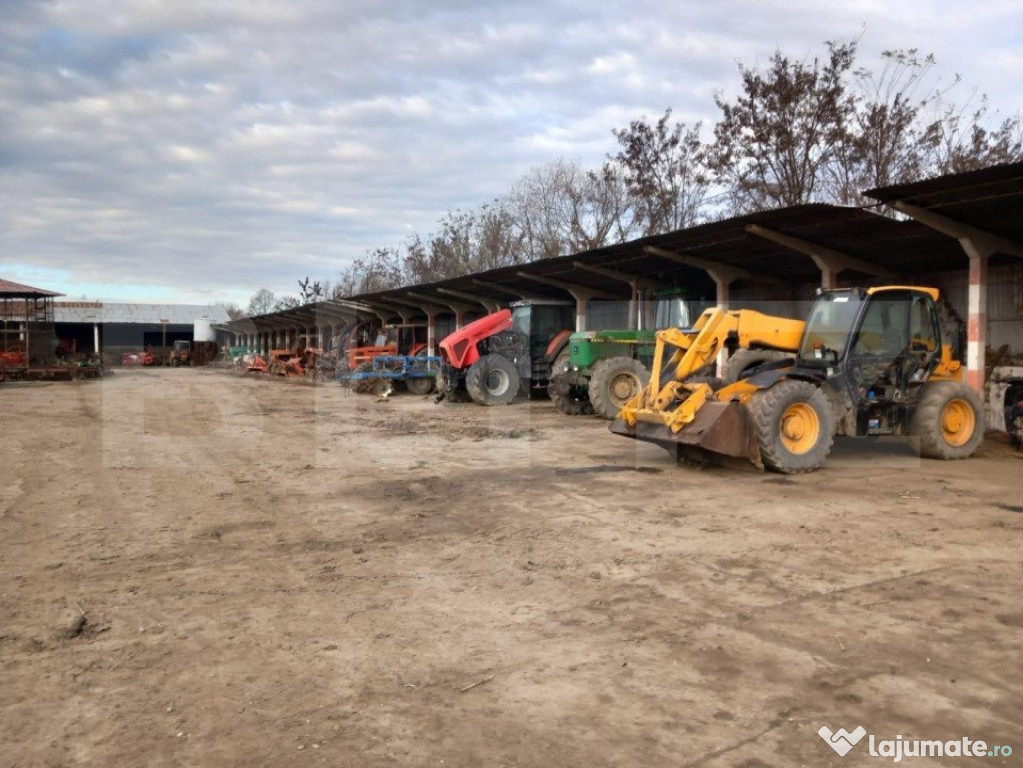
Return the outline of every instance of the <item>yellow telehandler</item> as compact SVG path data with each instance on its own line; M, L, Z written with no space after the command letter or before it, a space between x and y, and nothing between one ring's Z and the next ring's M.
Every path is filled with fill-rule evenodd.
M649 384L625 405L610 428L613 433L662 445L679 458L706 458L706 453L745 458L757 466L785 473L811 472L828 457L835 435L910 435L918 437L923 456L954 460L972 455L983 437L983 408L980 396L963 382L963 368L942 340L934 287L884 286L875 288L820 290L807 322L763 315L754 311L707 309L690 330L669 329L658 332ZM721 350L731 353L718 378L710 374Z

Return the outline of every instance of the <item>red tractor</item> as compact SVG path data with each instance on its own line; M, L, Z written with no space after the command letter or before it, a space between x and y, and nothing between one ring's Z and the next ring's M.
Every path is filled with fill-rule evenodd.
M472 400L482 405L498 405L510 403L520 391L546 393L553 366L560 355L567 354L567 345L574 328L574 303L554 300L524 300L513 303L510 308L482 317L444 338L438 345L443 362L438 385L444 398L454 401Z

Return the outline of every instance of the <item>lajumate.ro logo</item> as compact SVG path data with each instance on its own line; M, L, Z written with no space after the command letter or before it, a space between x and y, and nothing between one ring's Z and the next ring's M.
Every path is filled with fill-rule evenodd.
M1012 747L1008 745L989 745L985 740L976 740L969 737L947 740L922 740L904 739L902 735L898 735L893 739L876 740L873 734L868 735L865 728L859 726L850 732L843 728L833 731L827 726L822 726L818 731L818 735L838 754L843 757L848 753L867 736L867 748L869 756L887 758L897 763L905 758L922 757L1007 757L1012 755Z

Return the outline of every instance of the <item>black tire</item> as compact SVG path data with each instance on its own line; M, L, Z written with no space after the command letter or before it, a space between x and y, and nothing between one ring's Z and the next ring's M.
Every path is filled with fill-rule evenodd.
M519 377L517 369L507 358L496 354L491 354L482 357L472 364L466 374L465 385L471 399L479 404L489 406L510 404L517 395L519 388Z
M960 382L934 382L926 384L917 402L917 406L911 421L910 434L919 437L921 454L925 457L946 460L955 460L967 458L973 454L983 439L984 427L983 404L978 393L970 387Z
M616 357L599 361L594 367L588 386L589 398L595 414L606 419L615 419L621 408L648 384L650 373L640 361L623 357Z
M556 358L552 365L547 389L549 397L556 402L561 395L554 383L556 377L567 372L569 360L569 353L567 349L561 352Z
M406 380L407 388L410 394L423 396L428 395L434 390L435 380L433 377L411 377Z
M592 415L594 410L587 396L583 398L574 395L570 392L553 397L553 401L557 410L564 415L573 416L579 416Z
M359 379L351 379L351 388L354 393L361 394L367 394L372 393L375 379L369 378L361 378ZM372 363L365 362L358 365L352 372L354 374L361 374L372 370Z
M754 373L755 369L765 364L793 358L793 353L775 350L753 349L739 349L722 365L719 377L725 385L733 384L742 379L747 378Z
M808 382L786 378L767 389L754 393L748 404L753 430L764 466L769 469L786 474L805 473L819 468L828 457L833 443L835 428L835 417L830 401L819 387Z

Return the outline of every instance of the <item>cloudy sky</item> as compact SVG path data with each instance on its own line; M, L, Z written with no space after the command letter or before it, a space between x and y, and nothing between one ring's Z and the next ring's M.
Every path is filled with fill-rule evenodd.
M862 36L860 64L876 64L881 49L917 47L938 57L937 76L949 82L956 73L1010 115L1023 107L1023 9L1018 0L886 2L882 0L739 0L611 3L569 0L0 0L0 276L92 299L183 302L246 301L260 287L288 294L303 275L331 279L346 262L375 246L397 245L410 231L429 232L447 209L476 207L504 193L528 168L560 157L595 166L615 146L611 130L643 115L656 119L669 105L680 120L715 122L714 93L735 94L738 62L763 64L777 47L800 59L822 52L824 40Z

